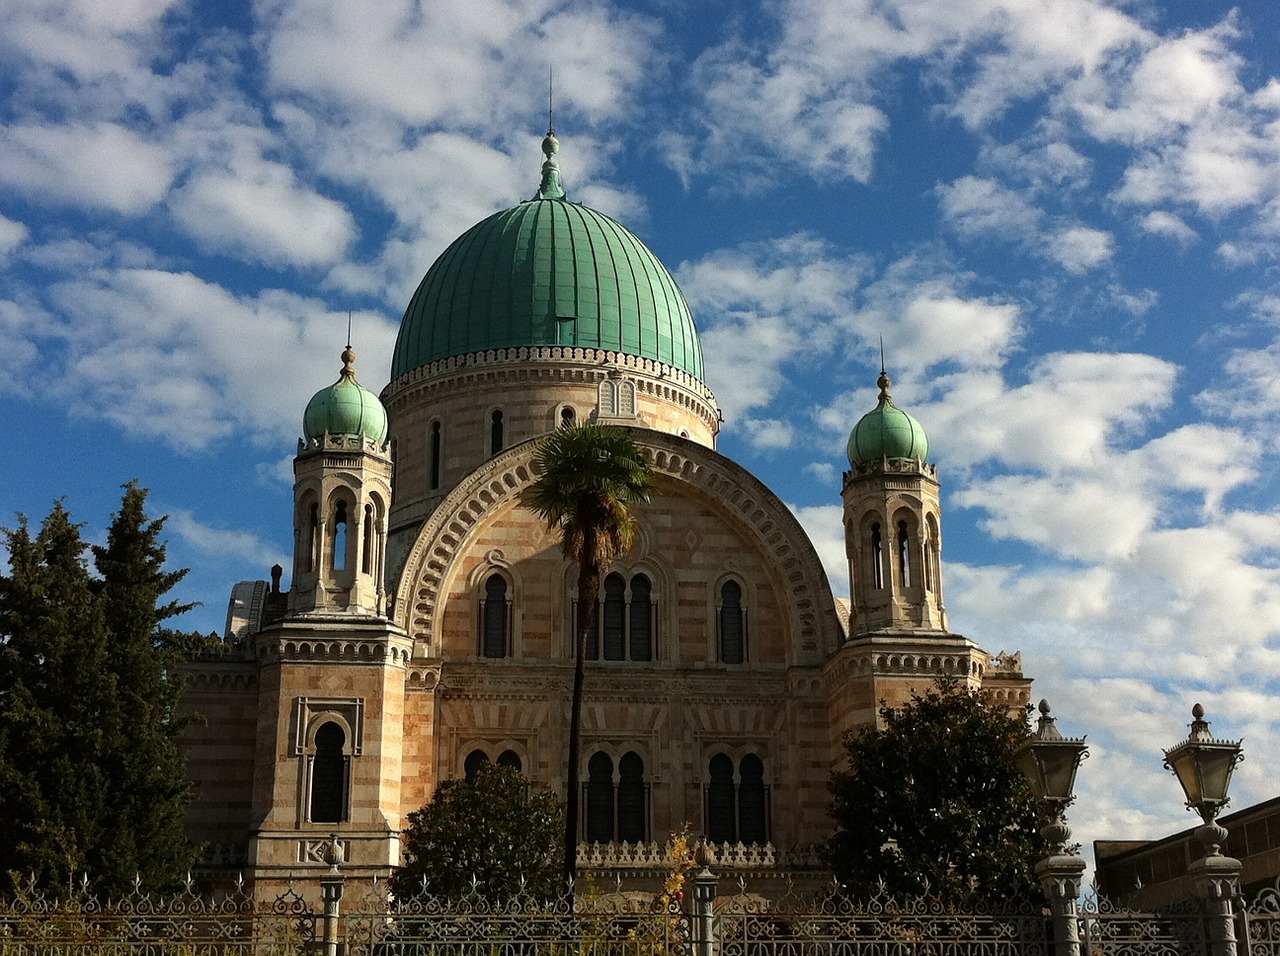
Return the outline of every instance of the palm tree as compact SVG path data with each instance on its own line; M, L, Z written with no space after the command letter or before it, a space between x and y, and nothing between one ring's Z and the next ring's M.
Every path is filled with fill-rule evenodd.
M574 655L575 663L570 722L564 853L564 874L571 899L576 875L576 849L579 812L580 742L586 636L594 619L602 572L614 559L629 552L637 523L630 507L647 501L654 474L635 441L620 428L595 423L562 428L545 437L534 458L539 476L530 489L529 504L551 529L560 531L563 555L578 565Z

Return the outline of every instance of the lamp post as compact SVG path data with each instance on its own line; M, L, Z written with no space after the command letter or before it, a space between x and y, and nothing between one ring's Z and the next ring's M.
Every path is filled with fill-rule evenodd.
M1229 833L1215 818L1229 801L1228 790L1233 769L1243 758L1240 741L1217 740L1211 736L1202 705L1195 703L1192 712L1193 719L1188 739L1165 751L1164 765L1176 775L1185 795L1187 809L1198 813L1203 824L1194 831L1204 847L1204 855L1187 867L1198 896L1206 902L1213 956L1237 956L1232 900L1239 894L1240 861L1222 854L1220 848Z
M1035 797L1049 808L1054 818L1040 832L1053 843L1056 851L1036 864L1035 871L1049 904L1053 920L1056 956L1080 956L1077 904L1081 879L1086 863L1066 846L1071 833L1064 819L1065 808L1072 802L1075 777L1080 761L1088 754L1084 738L1064 738L1057 729L1047 701L1042 699L1039 705L1040 716L1036 730L1016 749L1015 758Z

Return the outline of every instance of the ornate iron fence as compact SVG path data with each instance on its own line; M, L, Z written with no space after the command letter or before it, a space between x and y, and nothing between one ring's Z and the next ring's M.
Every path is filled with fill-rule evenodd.
M705 869L685 884L693 890L686 901L638 892L580 893L574 905L525 897L496 902L483 899L390 898L384 884L347 882L340 903L326 917L314 887L290 887L274 900L255 900L243 887L223 896L200 895L190 887L175 896L155 897L136 891L123 899L100 902L84 890L54 900L29 891L0 903L0 956L300 956L344 953L348 956L1053 956L1055 949L1048 909L1033 905L978 911L959 910L929 899L894 900L886 896L856 901L831 893L802 898L789 890L771 899L751 891L745 883L717 896L715 878ZM1080 956L1205 956L1211 949L1204 909L1196 902L1154 911L1135 911L1091 895L1078 909ZM1280 887L1234 905L1238 956L1280 956Z
M174 956L235 956L252 953L256 956L294 956L314 946L319 917L293 888L268 902L255 901L241 885L232 895L214 896L195 893L190 883L181 894L158 897L138 891L120 899L100 901L83 886L67 897L49 898L29 889L0 904L0 956Z

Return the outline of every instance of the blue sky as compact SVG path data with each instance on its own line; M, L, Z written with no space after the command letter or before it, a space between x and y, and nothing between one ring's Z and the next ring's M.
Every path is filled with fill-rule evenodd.
M1235 805L1274 796L1280 681L1280 272L1280 20L1271 1L1154 3L1089 0L792 0L696 3L577 0L440 0L436 2L0 0L0 325L10 434L0 513L41 517L60 496L97 541L125 481L138 477L168 521L171 560L192 569L181 596L204 602L188 626L220 631L230 584L289 561L291 461L306 399L336 377L350 309L362 382L382 388L403 304L435 256L464 228L536 190L549 64L554 64L561 169L569 195L626 222L674 271L702 331L709 380L726 414L720 448L764 478L798 513L844 594L838 491L848 429L873 404L882 335L897 401L925 424L944 485L944 579L952 626L992 650L1018 651L1068 733L1088 733L1092 748L1072 817L1077 839L1140 837L1191 824L1158 751L1182 738L1197 699L1222 735L1247 738Z

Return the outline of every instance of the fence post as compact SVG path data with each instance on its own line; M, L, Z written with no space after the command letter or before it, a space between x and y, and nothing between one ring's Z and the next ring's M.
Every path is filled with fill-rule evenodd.
M342 898L345 880L339 870L346 857L337 834L332 834L325 851L325 860L329 865L329 871L320 877L320 884L324 908L323 919L323 956L338 956L339 949L338 938L338 926L340 915L340 903Z
M1061 853L1045 858L1036 865L1035 871L1050 907L1053 923L1054 947L1056 956L1080 956L1078 916L1078 901L1081 877L1086 867L1085 861L1075 854Z
M1192 877L1197 895L1205 902L1209 931L1211 956L1237 956L1237 942L1234 922L1233 901L1239 894L1240 860L1222 855L1209 855L1193 862L1188 868L1188 874Z
M695 858L700 868L694 877L694 885L693 890L697 931L695 956L714 956L715 948L713 910L713 906L717 893L717 877L709 866L709 855L704 844L700 844L695 852Z

